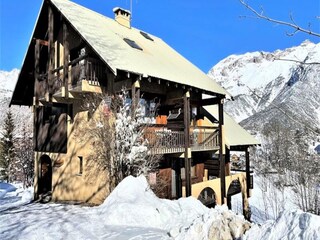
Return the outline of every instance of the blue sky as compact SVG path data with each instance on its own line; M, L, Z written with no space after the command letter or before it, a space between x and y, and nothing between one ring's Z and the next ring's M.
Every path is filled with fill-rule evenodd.
M250 17L252 14L236 0L133 0L133 26L162 38L166 42L205 72L221 60L231 54L239 54L251 51L272 51L298 45L307 38L317 43L320 39L298 32L293 38L286 35L286 31L292 31L286 27ZM10 70L14 68L20 68L26 51L41 4L43 0L0 0L0 70ZM320 0L250 0L249 4L258 9L263 6L264 13L274 18L289 21L289 13L293 15L296 22L307 29L310 23L312 31L320 32L320 19L316 19L320 14ZM116 6L130 9L130 0L73 0L73 1L112 18L113 14L112 9ZM247 16L245 19L239 16Z

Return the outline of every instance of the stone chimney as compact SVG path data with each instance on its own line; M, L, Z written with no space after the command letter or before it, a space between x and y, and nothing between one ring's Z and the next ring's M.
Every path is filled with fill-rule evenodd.
M128 27L126 28L131 28L131 12L127 10L123 9L119 7L117 7L113 9L113 11L115 14L115 20L120 24L123 26Z

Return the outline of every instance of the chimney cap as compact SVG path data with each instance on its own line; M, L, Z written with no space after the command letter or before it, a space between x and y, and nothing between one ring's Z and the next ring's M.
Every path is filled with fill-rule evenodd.
M116 15L118 12L126 13L130 15L131 15L131 12L130 11L119 7L115 7L114 9L113 7L113 11Z

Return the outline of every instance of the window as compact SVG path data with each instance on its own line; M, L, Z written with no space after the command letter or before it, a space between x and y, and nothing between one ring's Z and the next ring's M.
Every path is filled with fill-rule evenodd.
M83 173L83 157L82 156L78 156L79 160L79 175L82 175Z
M149 40L154 41L154 39L150 37L147 33L140 31L140 34L145 37L145 38Z
M143 49L134 41L127 38L122 39L129 45L133 48L137 49L142 51Z

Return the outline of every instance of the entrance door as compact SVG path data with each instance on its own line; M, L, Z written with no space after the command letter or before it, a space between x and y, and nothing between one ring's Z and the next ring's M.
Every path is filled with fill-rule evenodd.
M42 155L40 159L40 169L38 191L39 194L46 194L51 193L52 189L52 162L49 156L47 155Z

